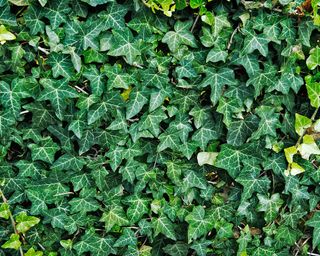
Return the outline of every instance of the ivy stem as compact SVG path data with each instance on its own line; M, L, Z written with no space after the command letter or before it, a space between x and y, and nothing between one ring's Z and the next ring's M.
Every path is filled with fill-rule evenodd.
M194 22L190 31L191 31L192 34L193 32L193 31L199 19L200 15L197 15L197 16Z
M8 212L10 220L15 234L19 235L20 238L20 235L16 228L16 224L10 209L9 210ZM4 203L9 205L8 202L8 201L3 192L1 188L0 187L0 192L2 199ZM20 255L22 256L24 255L21 245L19 248Z
M311 119L313 122L315 118L319 109L319 107L317 108L316 109L312 116L311 115Z
M232 44L233 40L233 38L237 32L240 28L240 25L238 25L233 32L231 36L227 46L227 50L229 50Z

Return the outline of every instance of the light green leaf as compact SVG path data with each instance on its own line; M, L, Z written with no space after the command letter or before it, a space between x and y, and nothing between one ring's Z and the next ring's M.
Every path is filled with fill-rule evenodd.
M310 102L313 107L318 108L320 107L320 83L312 81L312 77L310 75L305 77L306 84L309 100L310 98Z
M314 70L319 64L320 66L320 48L318 47L311 49L309 54L310 54L306 61L307 66L310 70Z
M6 203L2 203L0 206L0 218L3 218L7 220L9 219L11 213L9 207L10 206Z
M18 232L25 233L32 227L36 225L40 222L40 219L36 217L32 216L27 216L26 212L21 212L15 217L16 223L17 223L16 228Z
M11 234L10 237L10 239L4 243L1 247L5 249L13 249L18 250L20 248L21 244L20 240L19 239L19 235L17 234Z
M8 31L4 25L0 25L0 44L3 44L7 42L5 41L9 41L17 39L16 38L16 36L12 33Z
M312 120L309 118L304 116L297 113L295 115L295 129L296 133L300 136L304 135L305 131L312 125Z

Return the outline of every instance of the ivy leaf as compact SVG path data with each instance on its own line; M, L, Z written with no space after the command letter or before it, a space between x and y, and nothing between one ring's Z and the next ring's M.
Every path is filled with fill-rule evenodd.
M315 228L313 229L313 233L312 240L313 248L316 248L320 243L320 213L318 212L316 212L313 217L306 222L306 225Z
M163 249L166 254L173 256L181 256L186 255L186 254L188 251L188 245L182 242L176 242L178 243L166 245Z
M115 225L122 226L124 226L128 224L129 223L125 213L122 207L117 205L113 205L115 206L111 206L106 212L104 212L100 220L101 222L105 222L105 228L106 232L110 231Z
M114 238L110 236L102 237L98 236L92 229L90 229L86 231L86 233L81 237L81 241L77 242L74 246L73 248L77 251L78 254L82 254L86 252L90 252L96 255L102 256L103 255L107 255L113 254L117 253L113 246L115 240Z
M29 6L24 17L27 27L29 28L32 35L35 35L40 32L44 32L45 23L40 19L43 17L43 13L38 9L33 6Z
M37 160L41 160L48 163L52 164L54 161L54 157L56 152L60 150L60 148L58 144L54 143L52 139L49 137L45 137L47 138L43 138L38 144L31 144L28 146L31 151L33 161Z
M24 88L23 88L21 84L12 82L14 83L11 86L2 80L0 83L0 101L6 109L10 111L13 115L13 116L17 118L20 114L21 105L20 100L27 97L31 96L28 91Z
M4 219L8 220L10 216L10 212L9 205L6 203L2 203L0 206L0 218L4 218Z
M141 55L141 51L140 51L138 43L134 39L132 32L128 29L120 30L113 29L112 31L114 38L112 42L111 48L108 52L108 55L115 56L124 56L127 63L131 65L132 65L134 61L136 61L137 56Z
M257 196L259 200L259 205L258 203L257 209L258 211L265 212L264 217L264 218L267 223L269 223L275 219L278 214L280 207L283 205L284 201L280 198L280 194L276 193L274 194L272 194L272 196L270 198L264 195L258 194Z
M13 249L18 250L20 248L21 244L20 240L19 239L19 235L17 234L11 234L10 237L10 239L4 243L1 247L5 249Z
M127 104L126 118L127 120L133 117L140 112L143 107L148 101L145 91L142 91L136 90L132 92L131 91L129 100Z
M172 52L176 52L179 48L181 45L185 45L193 47L197 47L197 44L195 38L192 33L188 30L191 26L190 22L183 22L179 21L175 24L174 29L174 31L170 31L166 33L162 39L162 43L167 43L169 48Z
M275 84L275 77L276 71L273 66L268 66L270 65L266 66L264 72L260 72L248 80L246 83L247 86L251 85L254 87L255 91L255 97L257 97L261 94L261 90L265 88L268 88L270 85Z
M166 216L159 216L158 218L154 217L153 219L152 217L152 225L156 236L160 233L173 240L176 240L176 235L173 224L171 222Z
M201 82L200 86L202 87L211 86L211 94L210 98L214 106L215 105L216 105L222 94L222 92L223 86L228 85L236 85L237 83L234 76L234 72L230 69L226 68L224 68L217 70L213 68L207 68L205 72L207 74L206 75L205 79Z
M215 165L217 167L227 170L230 176L233 177L237 177L240 172L242 165L243 161L245 161L254 158L259 159L259 158L256 154L252 154L254 146L254 144L250 144L244 145L240 147L234 147L230 145L226 144L223 144L216 160Z
M32 227L36 225L40 222L40 219L36 217L32 216L27 216L26 212L20 212L15 218L15 219L17 223L16 228L18 232L25 233Z
M230 125L227 135L227 143L233 146L240 146L245 143L245 142L250 136L257 127L258 125L258 118L254 115L250 115L250 116L242 120L237 121L233 121Z
M299 136L305 135L304 134L306 129L312 126L312 120L307 117L304 116L297 113L295 115L295 130Z
M316 108L320 107L320 83L316 82L313 82L311 76L308 76L305 78L306 82L307 90L311 105Z
M124 22L124 17L127 12L127 8L126 7L121 5L121 6L114 1L112 0L105 0L103 1L107 1L111 2L106 10L99 13L98 16L102 19L102 23L104 26L104 30L107 30L111 28L114 29L121 30L124 28L125 20Z
M39 101L50 100L51 104L55 108L57 117L62 120L64 115L64 111L66 108L65 101L72 98L76 98L78 97L78 93L73 89L66 84L69 83L65 80L56 81L49 79L41 79L40 82L44 89L41 93L38 98Z
M194 207L191 213L186 216L185 220L189 223L188 230L188 243L191 243L192 240L195 240L200 237L207 234L213 227L214 223L210 216L205 216L205 211L203 207L201 206L198 206Z
M85 163L85 160L76 157L69 154L65 154L60 157L53 163L52 168L54 170L61 170L59 171L66 170L72 170L76 171L81 170Z
M71 199L69 202L70 206L71 213L82 212L80 213L85 213L93 211L97 211L99 208L99 203L94 199L95 193L95 191L93 190L86 189L82 189L80 193L80 197Z
M94 7L96 7L98 5L104 4L109 2L113 2L115 0L80 0L84 2L85 2Z
M307 59L306 63L308 68L311 70L315 69L319 64L320 66L320 49L319 47L315 47L317 48L314 48L310 50L310 54L308 58Z
M140 220L143 215L148 213L149 211L149 205L150 201L148 198L142 197L137 194L129 196L125 199L125 203L129 205L129 207L127 210L127 215L131 223L134 223Z
M137 243L137 239L134 232L130 229L129 228L125 228L122 235L119 238L115 243L114 246L117 247L131 246L135 246Z
M68 7L67 2L59 1L61 2L49 2L49 6L48 4L45 8L46 13L46 17L50 20L50 23L52 27L52 29L54 29L58 28L61 24L66 22L67 20L67 13L71 12L70 11L70 8Z
M244 168L239 175L236 180L238 182L243 186L244 190L242 194L241 195L241 200L244 201L248 199L252 196L253 192L257 192L260 194L266 194L269 188L271 181L266 177L265 176L260 178L260 169L256 167L259 164L248 162L250 163L246 162L244 164Z
M228 55L228 53L227 52L222 50L223 49L216 48L212 48L214 49L211 49L207 56L206 61L207 62L213 62L213 63L221 61L225 62Z
M242 31L246 36L244 42L244 46L242 50L242 54L249 54L257 50L265 57L267 56L268 52L268 45L269 41L265 34L259 34L257 35L253 30L244 28Z

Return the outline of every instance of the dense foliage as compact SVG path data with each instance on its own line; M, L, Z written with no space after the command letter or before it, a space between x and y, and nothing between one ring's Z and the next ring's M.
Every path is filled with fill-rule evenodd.
M234 1L98 0L0 0L0 175L1 179L0 230L1 255L51 256L94 255L169 255L174 256L197 255L282 255L304 255L320 252L320 179L318 138L320 130L317 112L320 105L320 62L318 1Z

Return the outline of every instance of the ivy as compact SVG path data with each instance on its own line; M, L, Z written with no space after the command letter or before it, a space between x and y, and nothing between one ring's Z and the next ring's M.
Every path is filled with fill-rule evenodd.
M25 256L122 255L315 255L320 253L320 217L319 213L320 191L319 150L320 64L318 1L264 1L148 0L79 0L75 1L17 0L0 0L0 196L0 254Z

